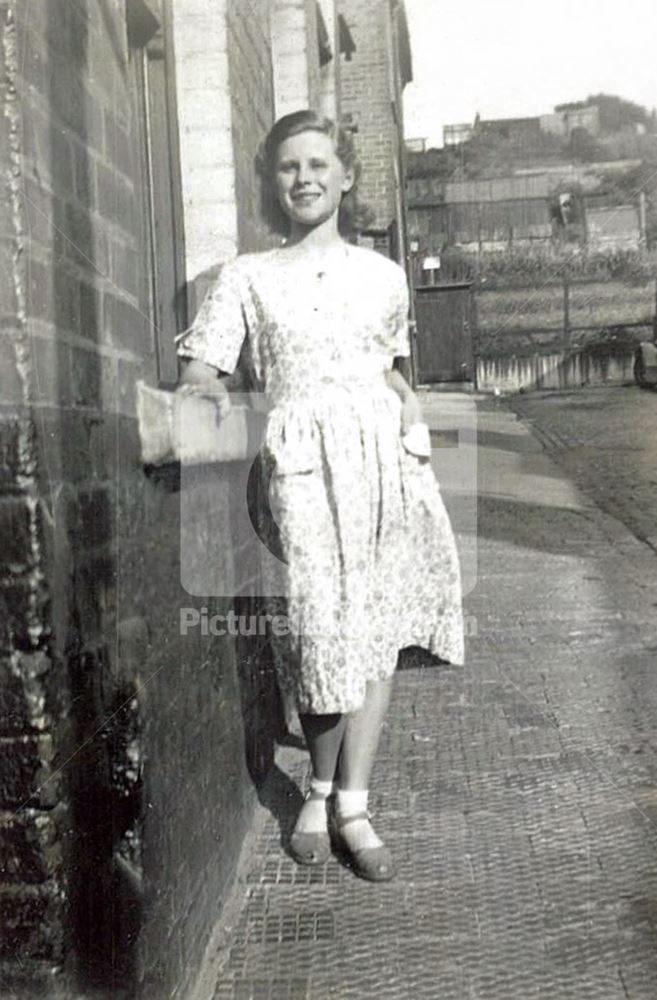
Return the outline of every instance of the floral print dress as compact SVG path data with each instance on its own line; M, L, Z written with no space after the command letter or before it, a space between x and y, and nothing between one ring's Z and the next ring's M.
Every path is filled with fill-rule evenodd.
M401 442L400 399L384 380L395 356L408 356L408 289L403 268L374 251L345 244L319 265L301 258L293 259L286 248L239 256L225 264L178 348L180 356L198 359L230 374L240 361L248 369L253 385L267 394L269 406L263 451L273 521L271 527L282 559L287 611L292 628L286 635L271 635L279 683L305 714L351 713L363 704L367 683L392 676L401 647L417 645L456 665L463 663L463 631L459 564L452 529L430 463L408 453Z

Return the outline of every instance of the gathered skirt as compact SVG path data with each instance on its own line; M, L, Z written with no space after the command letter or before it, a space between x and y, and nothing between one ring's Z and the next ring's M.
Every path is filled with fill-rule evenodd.
M400 648L418 646L455 665L464 662L460 571L454 535L430 462L407 453L400 438L400 399L385 385L357 389L332 385L324 390L320 386L275 407L268 416L263 465L267 501L261 527L267 546L277 555L275 571L284 600L271 600L272 610L286 612L288 627L272 637L274 661L281 689L296 702L299 712L313 714L349 713L362 706L368 682L389 678L396 669Z

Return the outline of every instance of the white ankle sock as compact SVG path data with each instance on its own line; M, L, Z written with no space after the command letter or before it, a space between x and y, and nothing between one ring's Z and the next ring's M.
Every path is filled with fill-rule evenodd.
M326 800L333 790L333 781L321 781L313 776L310 781L309 794L303 804L295 826L295 832L314 833L327 831L327 819Z
M348 846L355 850L366 848L374 848L382 846L382 842L373 830L369 820L364 818L349 823L342 828L342 835ZM338 816L343 819L359 814L367 813L368 795L368 790L337 789L336 803Z
M327 798L333 791L334 781L322 781L313 776L310 782L310 790L315 797L320 797Z
M362 790L338 789L336 801L338 813L343 816L351 815L362 812L367 812L368 798L368 789Z

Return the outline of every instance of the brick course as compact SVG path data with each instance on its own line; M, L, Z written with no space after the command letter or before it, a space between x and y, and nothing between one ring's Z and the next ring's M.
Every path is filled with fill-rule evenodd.
M236 203L239 207L237 231L237 249L241 252L264 249L277 241L268 232L260 216L260 188L255 166L259 145L274 121L274 96L269 29L269 4L264 0L230 0L227 13L229 81L231 98L232 148Z
M2 50L13 61L2 69L3 128L11 141L1 151L0 252L4 254L0 292L0 394L0 524L8 539L0 568L0 681L0 845L6 852L0 902L6 925L0 967L6 983L46 976L53 997L74 973L97 982L99 974L138 984L144 997L188 996L249 823L256 780L271 761L272 678L259 675L268 660L260 639L238 649L232 639L179 635L179 608L200 603L181 589L179 553L180 484L168 473L147 478L140 466L134 385L137 376L157 383L153 328L141 312L140 295L149 260L140 242L136 121L132 111L122 4L62 3L36 6L26 24L9 3L0 4ZM249 125L235 145L224 205L234 218L235 183L245 210L239 238L245 248L267 240L257 219L253 139L271 124L272 95L263 3L255 2L249 23L231 12L231 73L251 99L232 109ZM221 507L220 531L230 538L231 467L218 468L204 487ZM148 921L140 923L139 884L146 884ZM260 86L244 86L256 66ZM208 24L196 36L206 46ZM198 183L209 185L201 163Z
M340 70L340 100L342 117L350 116L357 129L355 140L363 170L360 188L363 198L375 212L374 228L387 229L394 220L403 234L403 208L401 202L403 179L400 165L403 130L403 107L396 50L397 42L391 6L388 0L338 0L338 9L347 22L357 48L349 61L342 58ZM400 259L405 255L402 244Z
M237 251L237 227L231 137L231 108L228 78L228 54L227 0L189 0L184 6L174 5L173 9L176 44L176 74L186 231L186 267L190 280ZM197 157L200 144L206 149L202 161ZM212 37L213 45L208 47L208 37Z
M304 108L318 108L320 103L320 72L317 42L317 19L315 3L311 0L274 0L272 8L272 32L271 37L274 78L276 118Z

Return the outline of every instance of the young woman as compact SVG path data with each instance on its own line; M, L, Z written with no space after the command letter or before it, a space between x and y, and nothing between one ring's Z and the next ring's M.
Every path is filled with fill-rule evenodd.
M420 645L450 663L464 662L459 566L451 527L428 460L417 457L404 446L405 435L423 419L417 398L394 364L408 355L408 290L403 268L376 252L348 243L362 210L356 195L358 168L350 135L312 111L301 111L279 119L266 139L261 164L265 212L274 230L287 237L277 249L239 256L225 265L178 348L189 361L182 378L185 389L218 393L223 411L229 403L220 378L234 371L240 354L254 384L265 391L271 403L263 448L284 571L291 634L272 638L280 686L295 697L312 764L312 779L290 843L290 851L300 864L323 864L330 852L327 800L336 787L334 835L359 876L376 882L394 875L391 853L373 830L367 808L369 782L400 648Z

